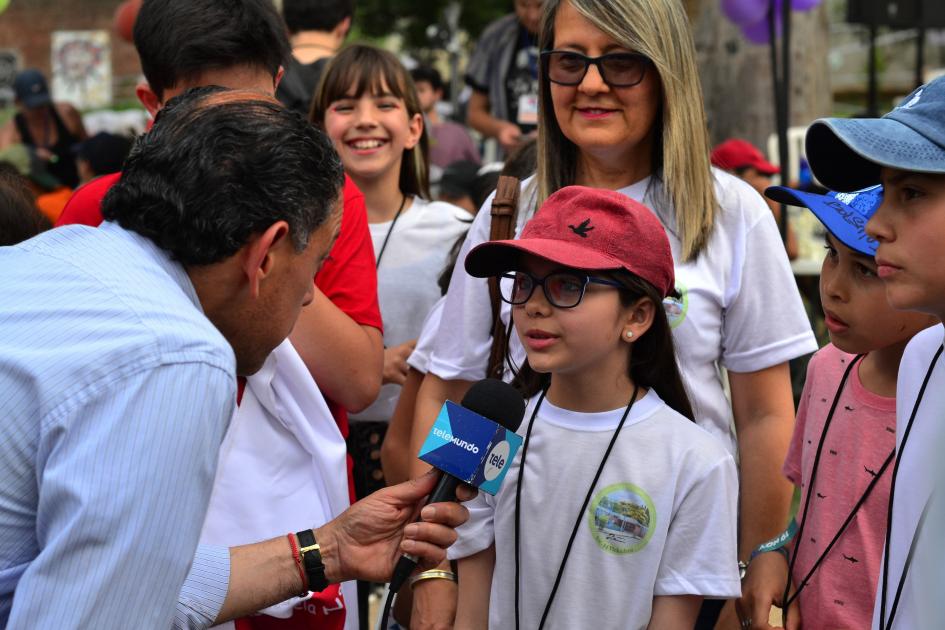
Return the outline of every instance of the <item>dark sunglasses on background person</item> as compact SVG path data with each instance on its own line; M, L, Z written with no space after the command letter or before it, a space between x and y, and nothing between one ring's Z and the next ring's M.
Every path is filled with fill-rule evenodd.
M540 53L544 69L550 81L559 85L576 86L582 82L590 65L595 65L604 82L613 87L631 87L638 84L644 79L646 69L654 62L644 55L636 53L611 53L596 57L589 57L575 51L563 50L547 50Z
M526 272L518 271L504 274L500 276L500 294L503 301L513 305L519 305L527 303L537 286L541 286L548 303L558 308L572 308L577 306L583 298L588 284L596 284L619 288L624 288L621 284L615 281L601 278L597 278L571 272L554 272L547 275L543 278L537 278ZM510 282L501 282L501 280L510 280Z

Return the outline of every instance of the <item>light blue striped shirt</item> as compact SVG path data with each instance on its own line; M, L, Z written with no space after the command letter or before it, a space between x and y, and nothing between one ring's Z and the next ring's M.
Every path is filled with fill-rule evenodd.
M0 628L170 628L175 618L175 605L194 556L214 477L218 449L235 405L235 360L230 345L205 316L185 270L149 240L107 222L99 229L73 225L50 231L17 246L0 248ZM205 550L204 566L228 562L223 550ZM190 576L199 590L200 574Z

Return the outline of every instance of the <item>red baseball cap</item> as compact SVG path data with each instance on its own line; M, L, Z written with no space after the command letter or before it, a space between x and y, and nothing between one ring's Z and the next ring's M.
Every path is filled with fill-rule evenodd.
M732 170L750 167L765 175L774 175L780 173L780 169L766 160L761 152L753 145L745 140L737 139L729 139L716 146L712 151L710 157L711 162L714 166L727 170Z
M674 291L674 267L670 245L663 227L652 211L643 205L618 192L578 186L570 186L561 189L550 196L525 226L518 240L487 241L472 249L465 259L465 268L473 277L491 277L516 269L521 253L531 254L564 266L584 270L612 270L623 269L648 281L665 297Z

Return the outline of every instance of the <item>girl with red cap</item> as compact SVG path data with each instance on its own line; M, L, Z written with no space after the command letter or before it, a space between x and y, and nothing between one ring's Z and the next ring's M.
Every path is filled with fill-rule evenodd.
M473 277L498 277L502 299L511 305L512 321L527 356L514 381L531 400L521 429L526 439L496 497L482 494L468 505L471 516L449 554L459 560L460 591L456 625L464 628L544 628L580 628L605 615L598 628L684 628L693 626L703 597L732 598L741 593L736 563L736 472L733 459L720 441L692 422L693 414L676 362L672 334L662 299L674 294L674 270L669 241L651 210L617 192L570 186L550 195L517 240L488 242L471 250L464 267Z
M541 52L537 176L524 183L517 230L521 231L536 207L561 188L574 184L609 190L646 204L662 225L673 253L678 298L668 298L665 304L679 358L680 372L691 396L696 423L718 437L739 461L740 483L738 560L747 561L753 548L784 530L792 488L779 473L792 433L794 409L788 361L818 349L774 221L765 201L743 181L710 167L708 135L692 35L680 0L546 0L539 42ZM453 275L425 380L418 397L414 435L425 435L444 398L459 400L467 386L484 375L490 349L491 311L487 283L458 270ZM427 580L415 589L419 606L439 607L451 585L445 580ZM482 211L472 225L462 254L489 238L491 215ZM511 350L519 362L525 352L514 337ZM713 627L710 611L701 627ZM508 322L508 309L503 309L502 320Z

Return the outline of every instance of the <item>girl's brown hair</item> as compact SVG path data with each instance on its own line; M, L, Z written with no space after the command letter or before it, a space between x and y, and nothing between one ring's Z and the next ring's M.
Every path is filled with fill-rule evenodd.
M628 374L636 385L654 390L667 405L690 420L694 420L694 414L677 363L671 328L665 312L660 294L653 285L639 277L624 271L603 275L619 282L622 286L619 290L621 304L626 308L641 298L649 299L655 306L654 318L651 327L635 341L629 351ZM527 399L549 386L551 375L534 372L526 360L517 372L512 383ZM507 357L507 362L511 367L511 360Z
M377 96L387 93L404 101L408 118L422 114L414 83L409 73L392 53L372 46L356 44L345 48L336 55L325 68L313 101L309 120L323 130L326 113L333 102L346 98L359 98L366 93ZM430 199L428 163L429 141L425 124L419 141L413 148L404 151L399 181L400 191L405 194Z

